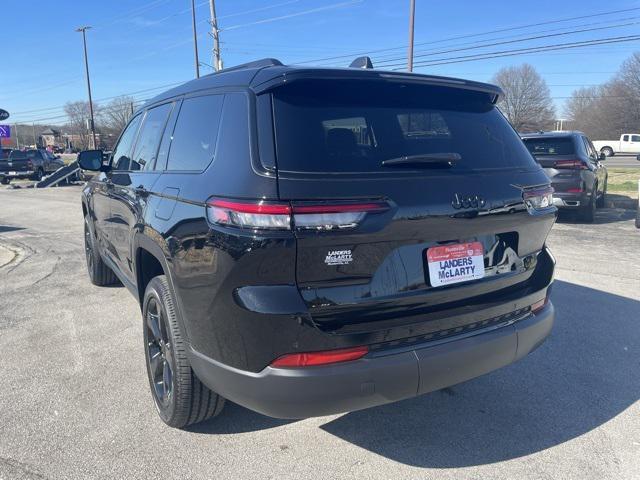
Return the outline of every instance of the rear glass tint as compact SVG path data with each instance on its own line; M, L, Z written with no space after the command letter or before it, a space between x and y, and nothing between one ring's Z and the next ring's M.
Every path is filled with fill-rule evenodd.
M544 138L527 138L523 139L524 143L529 151L534 155L570 155L575 154L575 145L571 137L548 137Z
M390 82L314 80L296 82L274 92L274 117L278 169L284 171L325 173L367 173L380 172L391 173L400 169L442 168L443 164L428 166L404 165L391 168L380 165L385 160L406 156L440 153L456 153L462 158L449 167L453 170L475 170L517 167L536 168L535 163L512 128L491 102L488 94L459 89Z

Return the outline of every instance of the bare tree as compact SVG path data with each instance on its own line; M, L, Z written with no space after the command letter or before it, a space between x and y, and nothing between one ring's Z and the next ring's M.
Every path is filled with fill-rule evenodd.
M635 132L640 130L640 53L635 53L624 62L620 69L611 80L598 87L576 89L565 106L565 112L571 123L572 127L583 131L589 136L595 139L605 139L618 138L623 132Z
M518 66L504 68L497 72L492 81L503 89L504 95L499 102L498 106L516 130L526 132L547 129L553 126L555 112L549 89L542 78L530 64L525 64Z
M114 99L102 109L101 114L104 126L108 133L117 137L127 124L133 112L133 106L135 101L133 97L123 95Z
M88 149L90 144L90 131L89 126L90 114L89 103L86 101L76 101L74 102L67 102L64 107L65 112L68 118L67 127L72 135L76 135L79 140L79 144L74 145L82 149ZM98 111L97 107L94 103L94 112Z

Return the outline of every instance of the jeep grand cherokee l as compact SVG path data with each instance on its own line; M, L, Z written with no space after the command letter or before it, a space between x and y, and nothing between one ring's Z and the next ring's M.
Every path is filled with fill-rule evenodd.
M495 86L450 78L362 69L292 68L270 58L197 79L155 97L133 116L110 156L90 150L80 154L81 168L101 171L82 190L86 256L91 281L99 286L121 281L141 304L148 375L156 409L166 424L180 428L218 414L225 398L274 418L302 418L355 410L416 396L468 380L520 359L541 344L553 326L554 310L548 299L555 263L544 242L556 218L548 178L494 104L502 92Z
M561 132L543 132L535 134L527 134L522 136L523 141L528 149L549 177L554 190L553 197L554 204L560 209L573 210L577 212L582 220L591 224L595 218L596 207L604 207L606 196L608 175L606 167L601 163L607 157L603 154L598 154L592 143L586 135L581 132L573 131L563 131Z

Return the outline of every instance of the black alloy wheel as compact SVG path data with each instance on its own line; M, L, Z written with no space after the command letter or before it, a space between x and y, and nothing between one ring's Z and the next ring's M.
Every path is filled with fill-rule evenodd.
M173 381L175 364L173 358L171 342L168 333L166 320L163 311L155 297L151 297L147 304L144 335L146 348L147 348L146 355L153 393L160 406L165 407L171 402L171 398L173 394Z

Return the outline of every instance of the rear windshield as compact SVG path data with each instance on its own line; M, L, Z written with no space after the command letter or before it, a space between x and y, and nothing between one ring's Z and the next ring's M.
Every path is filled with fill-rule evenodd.
M571 137L549 137L547 138L529 138L523 139L524 143L530 152L534 155L570 155L575 153L575 146Z
M512 128L491 102L488 94L449 88L388 82L354 81L310 81L296 82L274 92L274 112L276 135L277 165L280 171L340 173L371 172L392 173L397 170L443 168L454 170L472 170L516 168L537 168L535 163ZM443 153L459 155L460 159L451 165L445 163L383 166L382 161L401 157Z
M15 150L10 153L10 159L18 160L20 159L33 158L37 155L35 150L23 151L17 151Z

